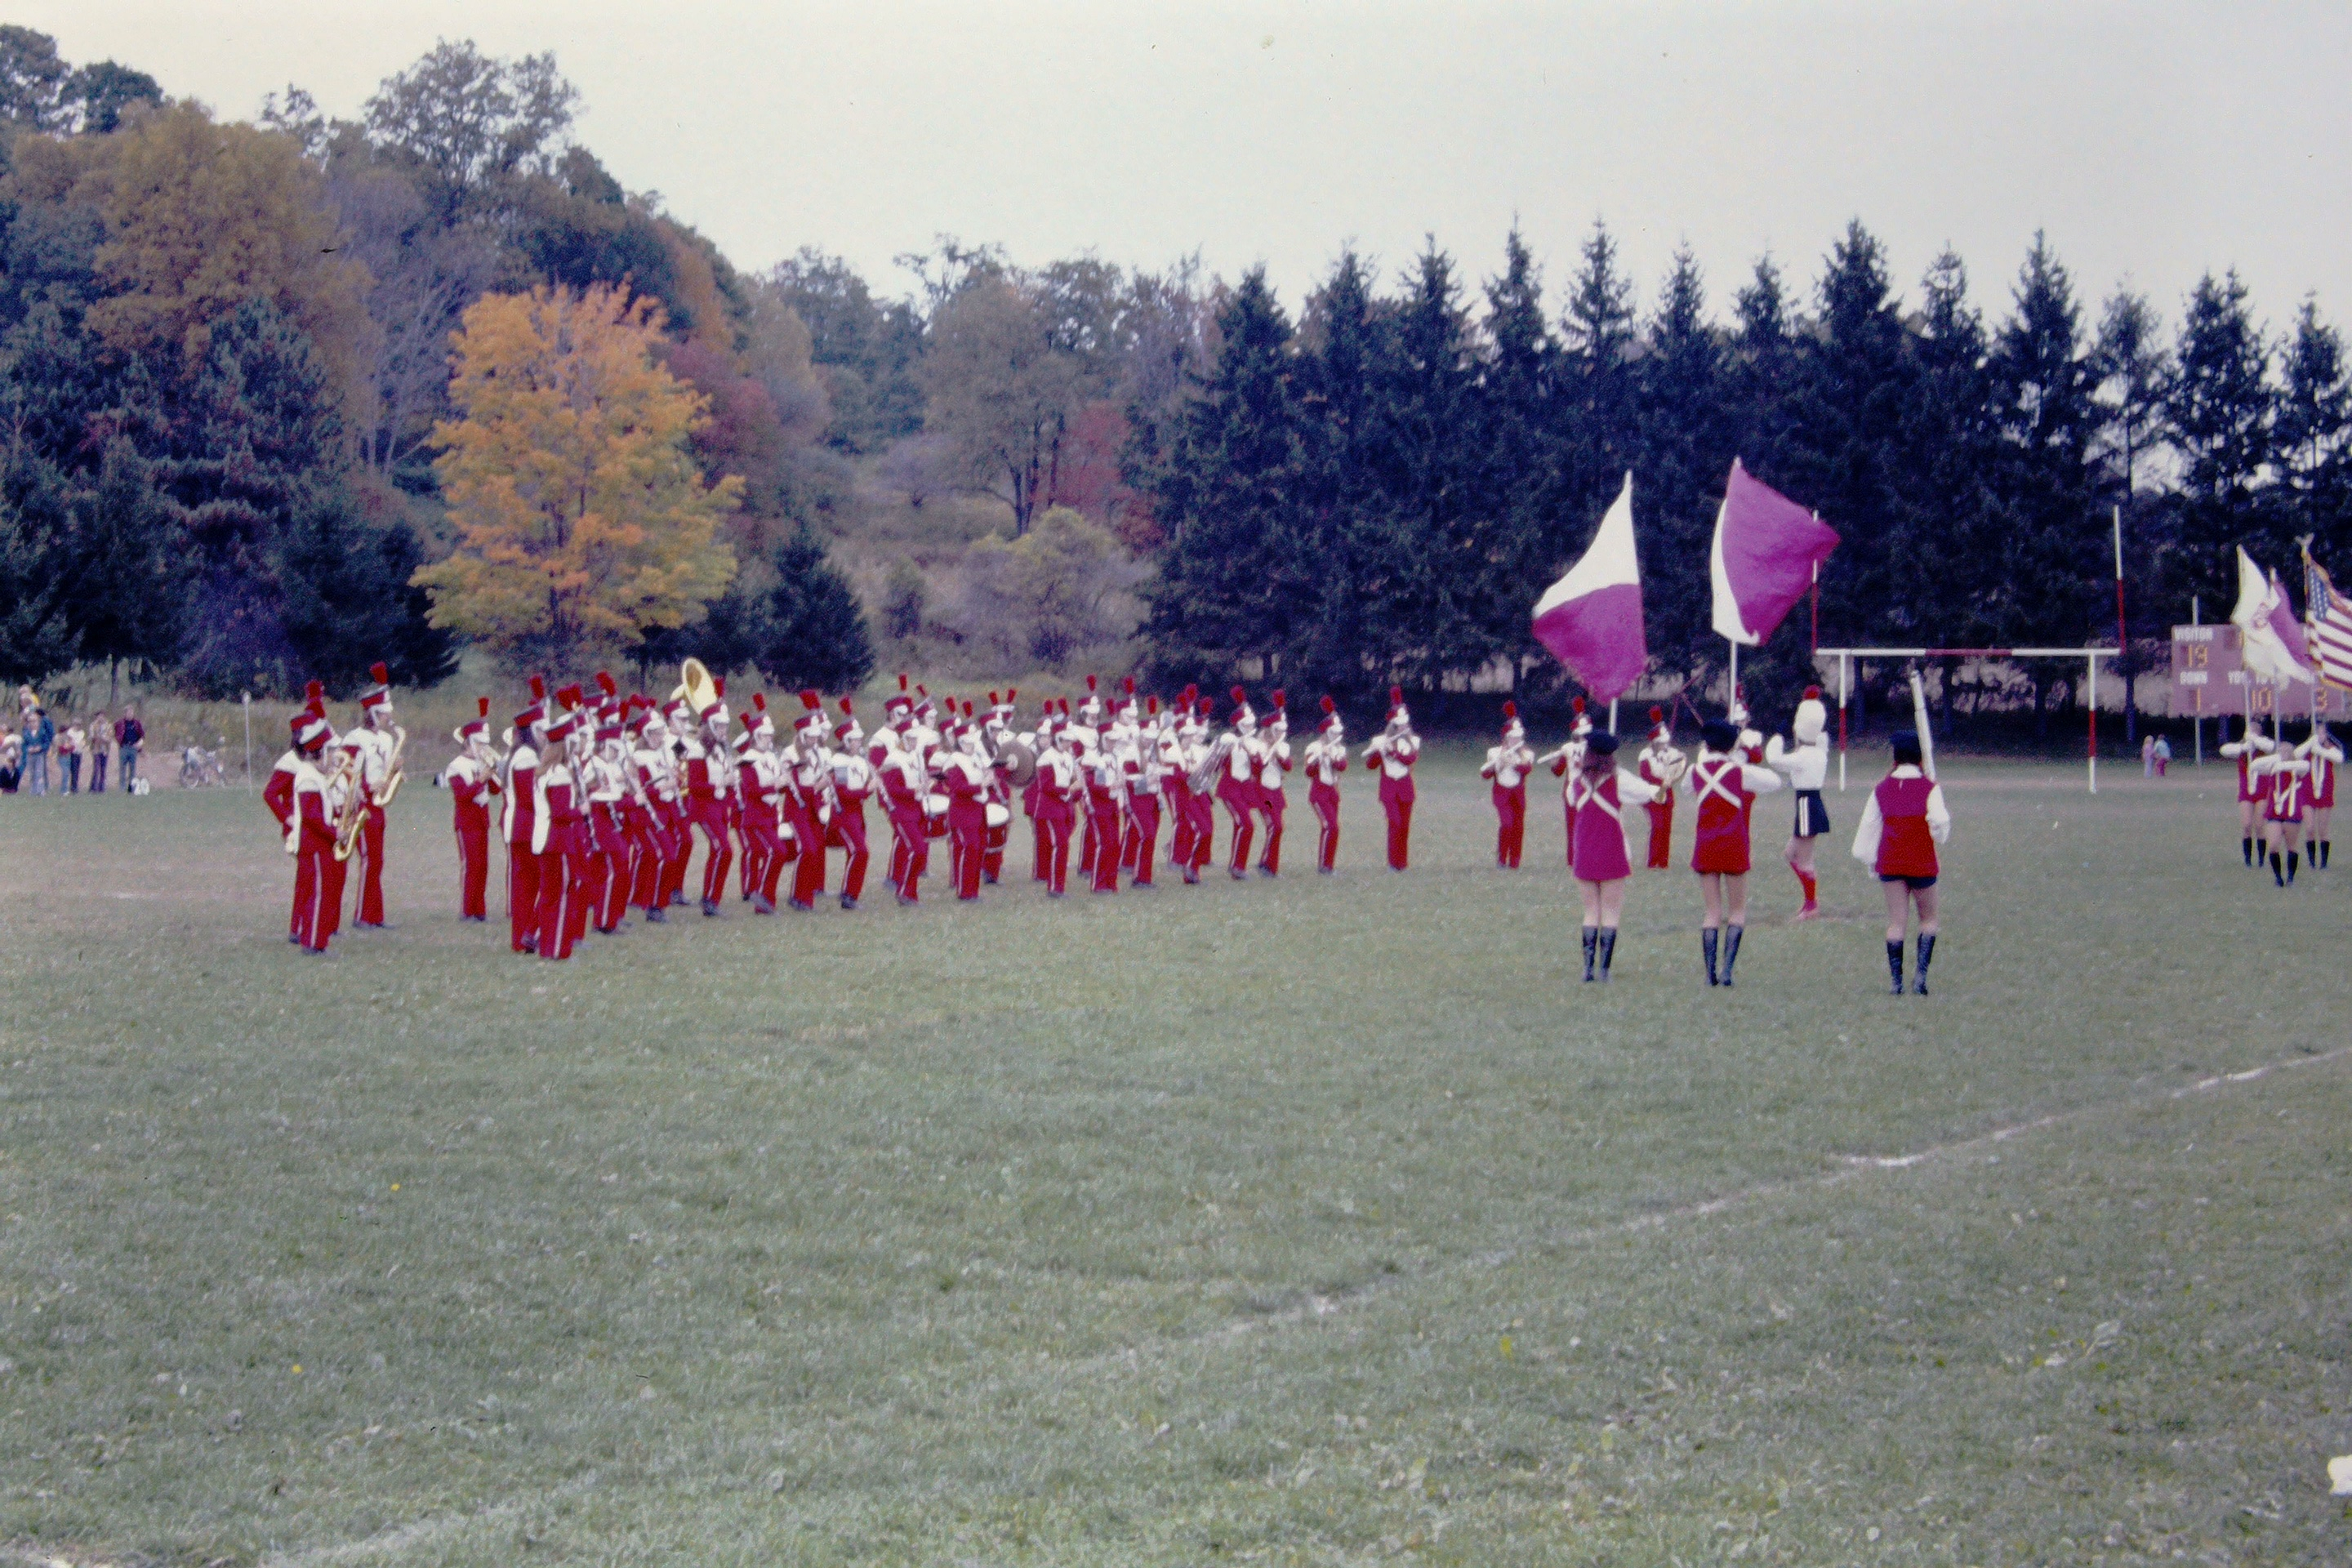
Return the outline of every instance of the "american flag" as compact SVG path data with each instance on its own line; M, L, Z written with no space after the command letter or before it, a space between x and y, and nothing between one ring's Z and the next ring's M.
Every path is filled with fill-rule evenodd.
M2306 605L2309 651L2324 681L2339 688L2352 689L2352 602L2336 590L2326 571L2311 558L2306 546L2304 555L2306 575Z

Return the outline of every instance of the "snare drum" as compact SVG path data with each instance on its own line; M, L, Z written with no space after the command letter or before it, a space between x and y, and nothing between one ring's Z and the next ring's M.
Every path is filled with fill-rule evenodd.
M940 793L930 793L922 797L926 821L926 836L929 837L945 837L949 830L948 824L949 799L946 795Z
M1009 826L1011 816L1010 809L1004 805L992 801L985 804L983 819L988 829L998 829Z

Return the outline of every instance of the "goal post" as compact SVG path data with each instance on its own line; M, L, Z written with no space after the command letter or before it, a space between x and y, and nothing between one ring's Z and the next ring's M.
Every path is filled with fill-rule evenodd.
M2116 658L2119 650L2113 647L1818 647L1812 652L1816 661L1834 658L1838 662L1839 752L1839 790L1847 788L1847 709L1853 684L1853 665L1865 660L1911 660L1950 658L1985 659L2083 659L2086 663L2085 705L2088 720L2086 752L2088 792L2097 792L2097 671L2100 659Z

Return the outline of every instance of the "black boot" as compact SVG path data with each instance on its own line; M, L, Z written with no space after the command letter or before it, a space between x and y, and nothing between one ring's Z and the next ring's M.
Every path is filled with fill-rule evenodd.
M1887 961L1892 980L1890 994L1900 995L1904 994L1904 945L1900 938L1887 941L1885 944Z
M1935 933L1921 932L1916 938L1916 970L1914 985L1915 994L1924 996L1928 994L1927 977L1937 940Z
M2274 884L2282 889L2286 886L2283 858L2277 851L2272 850L2269 856L2269 865L2273 873Z
M1702 930L1702 948L1705 963L1706 981L1710 987L1719 984L1717 970L1718 932L1716 928L1708 927Z
M2247 868L2254 868L2257 863L2254 856L2253 840L2251 837L2242 837L2242 852Z
M1598 936L1597 927L1583 926L1580 932L1583 964L1582 981L1586 983L1594 982Z
M1618 933L1616 928L1608 928L1601 931L1599 944L1599 981L1606 984L1610 980L1610 972Z
M1744 925L1733 924L1725 928L1722 969L1722 984L1727 987L1734 985L1733 972L1744 935Z
M2296 850L2290 850L2286 857L2286 881L2290 886L2294 883L2298 866L2299 855Z
M2327 868L2331 856L2332 840L2321 839L2315 845L2312 861L2315 870Z

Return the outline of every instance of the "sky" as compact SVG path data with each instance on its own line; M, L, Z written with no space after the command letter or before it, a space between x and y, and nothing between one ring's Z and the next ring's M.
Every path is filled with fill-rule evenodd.
M1948 243L1965 258L1978 300L1999 316L2032 235L2043 230L2091 308L2126 279L2173 319L2200 273L2236 266L2274 331L2313 290L2332 319L2352 310L2352 5L2338 4L716 4L414 0L399 5L275 0L16 0L9 18L53 34L68 61L117 58L229 118L251 117L268 90L300 84L331 114L355 115L375 84L447 37L502 56L552 49L583 100L575 133L630 190L651 190L746 269L761 269L806 245L844 256L887 294L913 288L893 259L949 234L1032 264L1082 252L1156 269L1191 253L1227 279L1260 263L1293 307L1350 244L1396 278L1432 236L1475 278L1491 277L1515 222L1543 265L1557 306L1596 217L1616 234L1645 310L1678 243L1696 252L1718 313L1764 252L1806 289L1849 218L1881 237L1906 292Z

